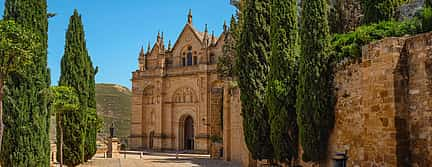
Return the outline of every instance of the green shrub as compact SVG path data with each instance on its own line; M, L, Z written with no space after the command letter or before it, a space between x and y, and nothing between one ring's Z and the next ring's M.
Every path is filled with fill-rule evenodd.
M421 11L419 15L413 19L400 22L396 21L386 21L369 25L363 26L358 27L355 31L344 34L335 34L332 39L331 44L332 42L333 52L332 54L337 63L344 59L359 58L361 57L361 47L365 45L374 41L382 39L386 37L398 37L406 35L412 35L420 33L427 32L432 30L432 8L426 8Z
M427 8L422 9L417 17L420 18L422 25L422 29L426 31L424 32L432 30L432 8L430 7L425 7Z

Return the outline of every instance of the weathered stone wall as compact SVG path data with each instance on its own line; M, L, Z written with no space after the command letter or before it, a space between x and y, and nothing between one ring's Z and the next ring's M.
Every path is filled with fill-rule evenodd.
M432 34L428 33L411 37L395 38L387 38L364 47L361 62L343 65L338 68L335 77L335 83L337 95L337 100L335 113L336 121L330 140L328 166L331 166L331 155L336 152L342 152L347 150L349 158L348 166L427 166L432 164L432 121L432 98L431 94L432 62Z
M409 127L410 145L411 159L413 166L430 166L432 163L432 33L417 36L407 39L406 43L406 47L409 67L407 71L409 75L408 96L408 107L409 119L408 123Z
M256 161L252 160L252 159L245 142L243 128L243 120L241 115L241 111L240 92L238 88L231 88L230 83L226 81L224 88L224 118L223 138L224 156L224 160L230 161L234 164L237 164L246 167L256 166Z
M396 163L396 129L394 119L396 115L394 84L395 76L394 72L400 57L401 45L403 45L403 40L389 38L374 44L369 45L363 49L363 54L362 63L347 65L338 69L335 78L337 92L336 117L335 128L332 134L330 142L331 153L347 150L350 158L349 165L372 166L391 166Z

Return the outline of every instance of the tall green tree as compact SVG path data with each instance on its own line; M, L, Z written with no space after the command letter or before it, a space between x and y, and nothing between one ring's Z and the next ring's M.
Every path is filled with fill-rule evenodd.
M361 0L361 4L363 12L363 17L362 21L364 24L375 23L382 21L390 20L391 19L395 17L397 10L398 7L402 4L408 0Z
M100 120L98 117L96 109L96 88L95 77L98 71L98 67L94 68L91 59L89 55L87 53L86 60L86 64L87 68L85 70L85 74L86 72L87 76L88 94L88 105L86 117L87 128L85 144L86 148L85 157L85 161L89 160L90 159L95 155L97 150L96 145L97 131L101 128L100 124Z
M270 71L268 75L267 96L267 105L269 110L270 136L271 142L273 146L275 158L280 161L289 163L298 158L298 130L296 116L296 92L298 65L299 49L298 21L297 4L297 0L272 0L271 9L271 54L269 58L269 63Z
M20 67L22 72L13 74L7 77L4 104L4 124L5 126L1 154L1 165L18 167L23 166L28 167L49 166L50 160L49 121L50 114L47 107L48 101L48 96L46 91L49 87L50 83L49 69L47 67L47 56L48 24L47 5L46 0L5 0L4 20L12 20L35 35L36 39L35 43L39 46L32 51L34 55L31 60L31 65L24 67Z
M300 141L303 151L302 159L306 161L318 161L322 159L326 156L327 143L329 135L329 131L333 126L334 117L333 115L332 76L330 63L330 43L329 28L327 18L327 0L304 0L302 6L302 15L300 35L301 37L301 52L299 60L299 68L296 107Z
M267 81L268 66L267 59L270 53L270 0L245 0L242 8L241 15L242 18L240 38L238 42L237 53L238 57L236 60L236 74L238 78L239 86L241 93L242 110L244 131L245 140L248 148L254 159L273 159L273 148L270 141L270 127L268 122L269 116L267 108L265 104L265 96Z
M61 86L56 87L51 87L51 93L52 103L51 107L56 116L56 120L57 128L56 126L57 150L57 159L60 165L66 164L68 166L76 166L84 162L84 143L85 137L81 130L82 126L81 124L85 121L83 114L79 109L80 108L78 96L73 88L69 87Z
M219 57L218 62L217 68L218 74L222 77L226 79L231 79L234 75L234 68L236 53L236 41L238 38L237 28L237 24L236 20L234 16L232 16L231 19L230 24L230 28L224 27L224 31L225 35L223 49L223 56Z
M432 7L432 0L425 0L425 5L423 6L428 7Z
M83 114L85 119L83 124L82 132L85 136L85 147L84 161L89 159L96 153L96 127L93 120L96 118L96 113L95 109L96 105L95 98L95 81L94 79L96 71L93 67L91 60L86 47L85 35L81 17L76 9L70 19L68 29L66 33L65 51L61 61L61 74L59 82L59 86L69 86L74 88L78 94L80 105L80 110Z
M35 49L36 45L34 42L36 40L34 35L24 29L13 21L7 21L1 20L0 23L0 149L3 135L3 99L4 95L3 93L4 85L8 77L14 73L21 73L23 68L32 63L33 50Z
M85 149L85 161L89 160L90 159L95 155L97 150L96 145L96 139L98 130L102 127L99 127L100 121L97 115L96 109L94 108L90 108L90 106L87 110L86 119L87 126L87 130L85 138L86 138L85 143L86 148Z
M237 8L236 13L236 14L231 16L229 29L224 23L224 31L225 35L223 49L222 47L223 55L224 56L219 57L218 61L217 70L219 74L219 76L225 79L229 80L233 80L234 77L236 72L235 67L236 62L235 60L237 56L237 46L239 38L240 30L241 11L242 1L232 1L232 5Z

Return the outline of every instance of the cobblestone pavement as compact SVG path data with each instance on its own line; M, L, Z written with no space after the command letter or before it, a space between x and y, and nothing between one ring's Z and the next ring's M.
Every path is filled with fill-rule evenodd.
M103 155L96 155L92 160L87 163L78 167L240 167L239 165L235 165L225 161L221 160L211 160L208 156L196 155L183 155L177 160L175 156L170 155L166 154L167 155L144 155L141 159L139 155L128 155L124 159L123 155L115 157L111 159L107 159L103 158Z

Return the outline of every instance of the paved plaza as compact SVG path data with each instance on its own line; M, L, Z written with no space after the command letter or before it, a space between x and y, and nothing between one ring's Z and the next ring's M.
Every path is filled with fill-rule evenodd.
M103 154L98 154L90 161L80 166L81 167L240 167L240 165L233 164L222 160L214 160L210 159L208 155L181 154L177 160L174 154L162 154L154 155L156 154L149 155L145 155L141 157L138 155L132 155L128 154L125 159L123 154L117 156L111 159L103 158Z

